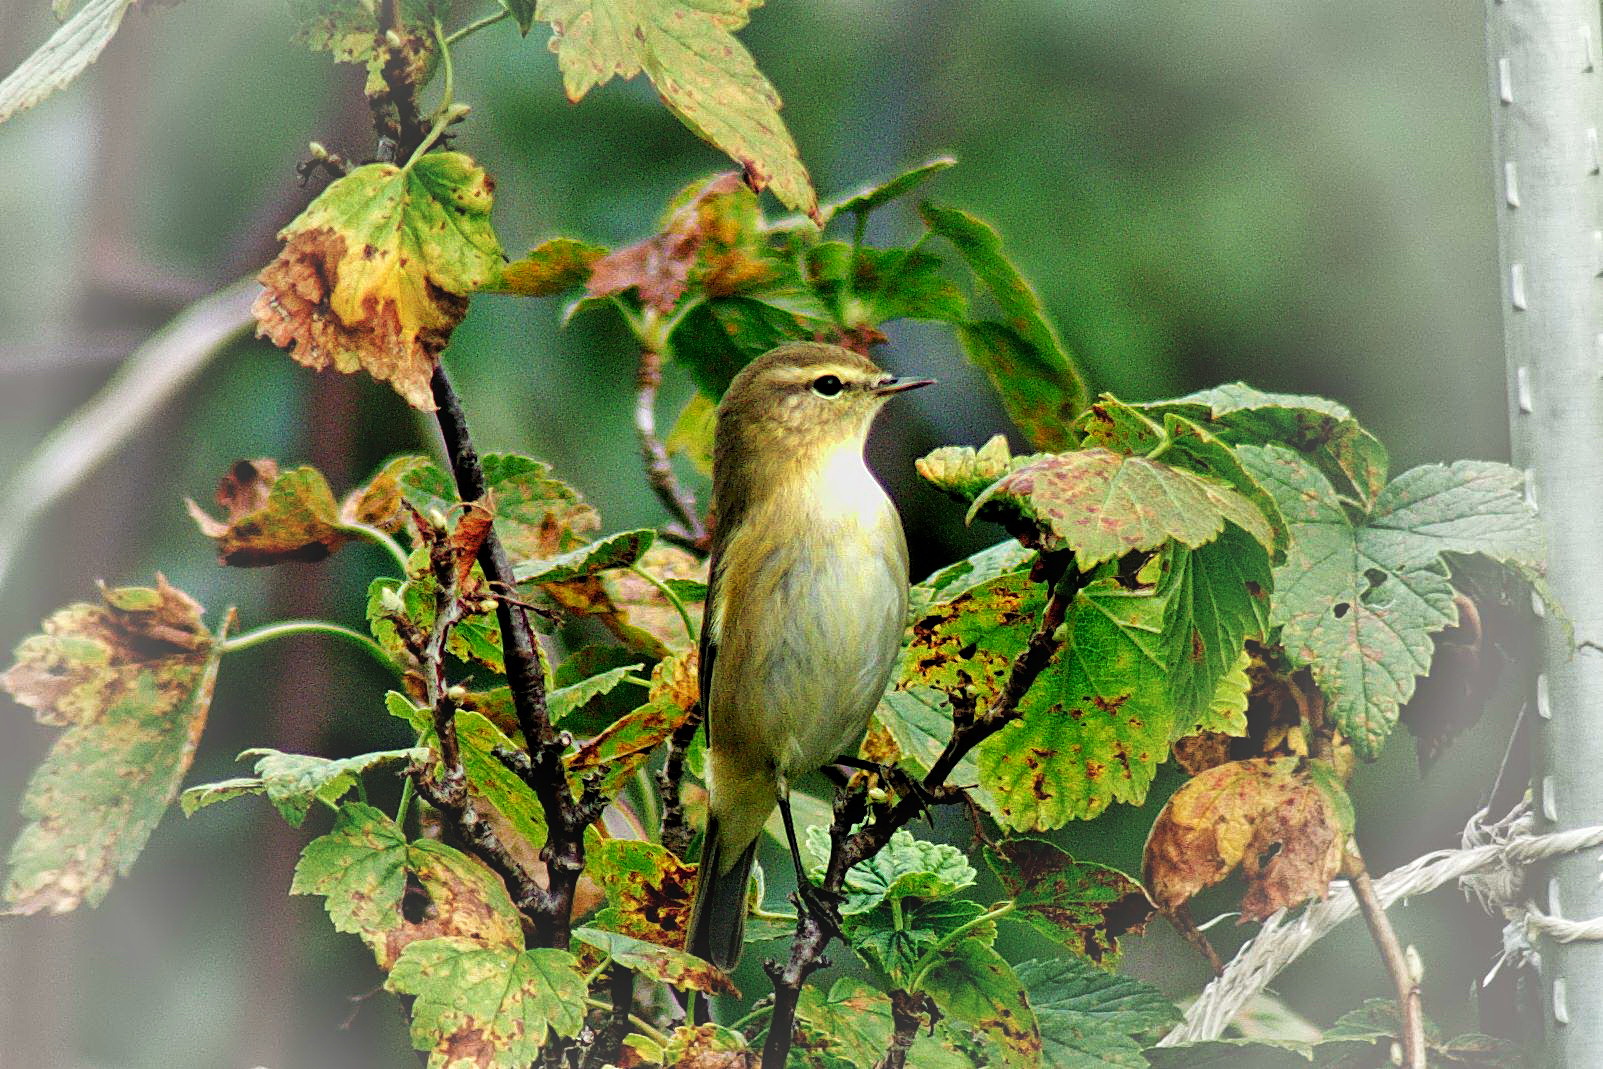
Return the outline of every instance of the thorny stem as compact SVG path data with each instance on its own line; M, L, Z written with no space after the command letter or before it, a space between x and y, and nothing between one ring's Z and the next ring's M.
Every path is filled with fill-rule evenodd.
M1034 575L1052 591L1021 656L1016 660L1002 688L983 712L970 718L957 718L949 741L922 781L924 799L909 792L893 804L869 805L865 792L846 789L837 795L830 832L831 850L818 896L839 901L848 870L885 847L894 833L918 816L927 801L961 802L965 792L946 784L947 777L975 746L1017 718L1019 702L1043 671L1059 644L1056 634L1084 581L1068 551L1043 552ZM792 1043L796 1006L805 978L822 965L822 954L837 933L832 918L821 918L811 909L801 911L789 958L783 965L770 961L765 966L774 983L774 1009L762 1059L762 1069L783 1069ZM866 815L868 823L854 832L853 827Z
M680 485L673 469L665 446L657 433L655 408L662 377L662 355L653 345L642 345L636 380L635 424L649 483L658 498L682 530L686 540L698 546L706 540L707 533L693 497Z
M342 638L364 649L378 661L393 672L400 672L399 667L384 649L369 636L350 628L327 621L311 619L293 619L279 622L238 634L221 642L217 648L222 654L236 653L279 638L302 634L327 634Z
M1427 1069L1427 1056L1421 994L1419 981L1381 903L1356 844L1349 843L1343 859L1342 872L1350 882L1358 905L1396 990L1401 1022L1404 1069Z
M553 728L547 703L544 674L525 607L497 597L497 617L503 641L504 662L518 724L528 750L507 764L530 786L542 804L549 836L541 855L548 868L547 888L532 905L531 918L541 945L565 949L569 943L571 907L578 880L584 865L584 829L599 816L601 806L593 791L587 789L577 801L572 795L562 758L568 742ZM461 498L466 501L482 499L487 489L483 469L469 433L461 403L442 365L436 368L431 383L441 431ZM515 589L513 568L493 526L480 547L478 559L492 590Z

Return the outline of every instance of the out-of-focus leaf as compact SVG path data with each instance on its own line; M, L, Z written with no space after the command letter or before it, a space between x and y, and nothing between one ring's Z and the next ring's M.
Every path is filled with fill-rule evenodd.
M1148 1065L1136 1036L1172 1026L1180 1020L1178 1009L1155 988L1129 977L1117 975L1078 959L1029 960L1016 966L1016 974L1027 991L1038 1020L1044 1047L1043 1063L1055 1069L1144 1069Z
M502 265L496 278L483 288L488 292L501 292L530 297L546 297L558 295L583 284L587 281L594 266L607 252L604 248L568 238L552 238L533 249L527 256Z
M1012 918L1026 922L1039 933L1082 956L1110 967L1118 961L1118 937L1131 932L1141 934L1155 909L1138 882L1123 873L1108 867L1076 860L1049 841L1032 838L1009 839L985 849L985 860L1017 905Z
M618 933L590 927L579 927L572 932L576 940L601 950L606 957L638 973L682 990L695 990L710 993L727 993L738 997L739 993L723 971L705 961L686 952Z
M858 192L825 207L822 214L826 222L840 215L849 213L864 215L891 201L906 195L942 171L956 165L954 157L942 156L908 169L887 180L864 188Z
M1309 1069L1311 1053L1306 1044L1275 1044L1251 1040L1224 1039L1148 1049L1142 1052L1151 1069Z
M1172 796L1155 823L1145 848L1143 879L1160 908L1172 910L1241 867L1249 889L1241 902L1244 919L1261 921L1279 908L1295 906L1313 897L1323 898L1338 869L1352 826L1352 810L1340 782L1328 765L1294 758L1260 758L1221 764L1194 777Z
M679 321L669 339L675 360L685 364L699 390L711 397L721 397L736 374L757 357L785 342L812 339L835 329L824 307L786 299L790 291L783 290L702 301L689 309Z
M314 468L305 465L281 474L275 460L260 459L237 461L219 483L215 499L227 512L226 522L215 519L192 500L186 502L189 512L203 534L215 540L221 564L239 567L256 567L292 561L317 562L356 537L346 526L349 521L365 523L385 519L368 513L383 508L383 492L362 492L350 500L357 515L344 516L323 475Z
M48 40L0 83L0 123L35 105L72 82L95 61L114 35L134 0L87 0L83 7L55 31Z
M500 0L501 6L513 16L521 34L527 35L532 28L535 15L535 0Z
M1065 449L1071 442L1070 424L1089 400L1084 379L1044 311L1036 293L1003 253L1000 237L990 225L961 210L924 201L919 210L929 230L948 239L996 301L1004 321L980 321L960 327L959 336L968 358L987 374L1010 416L1036 448L1047 450Z
M968 299L946 273L941 259L920 249L858 247L842 242L823 242L809 250L807 274L812 287L834 312L835 318L845 329L874 328L887 321L906 318L959 324L968 321Z
M466 311L468 295L494 279L501 266L501 250L489 222L494 183L469 157L455 152L428 153L406 168L377 163L360 167L331 184L301 215L278 234L286 247L259 276L265 288L253 308L259 331L306 366L350 373L360 369L393 386L414 408L434 410L430 380L440 352Z
M688 401L676 419L664 443L670 455L684 455L699 473L710 478L712 471L714 430L716 425L716 402L704 393L697 391Z
M747 182L757 191L769 186L783 204L819 219L817 196L793 140L779 114L780 96L733 33L746 25L754 0L722 0L714 5L677 0L537 0L536 17L553 25L552 50L556 52L569 99L578 102L591 88L617 77L630 78L644 70L666 105L691 131L732 157L742 167Z
M974 500L968 516L998 517L1033 525L1045 547L1073 549L1081 571L1132 551L1157 549L1171 541L1193 548L1215 540L1228 522L1240 527L1271 552L1275 543L1272 527L1253 503L1223 482L1144 457L1125 456L1100 448L1044 456L1003 476Z
M1245 464L1278 501L1293 534L1287 561L1276 570L1271 622L1282 626L1282 644L1294 665L1307 665L1329 701L1328 712L1362 757L1376 757L1434 653L1432 635L1458 622L1447 554L1481 555L1526 574L1539 575L1545 557L1539 524L1523 498L1521 473L1505 465L1476 461L1418 467L1400 476L1378 493L1366 515L1353 519L1314 462L1281 446L1240 446L1237 451Z
M432 29L435 19L444 20L449 12L449 0L397 0L399 27L380 26L379 6L368 0L293 0L291 13L300 26L296 39L311 50L331 52L335 61L362 65L367 73L365 91L370 100L385 93L384 68L387 61L402 64L409 84L421 86L428 80L438 56ZM384 30L393 30L397 36L392 39Z
M575 958L569 951L546 948L487 947L459 936L414 941L401 953L385 983L386 990L414 996L411 1031L414 1049L430 1052L429 1069L456 1069L469 1066L487 1069L522 1069L534 1061L550 1035L575 1036L583 1025L586 989Z
M75 603L57 611L16 647L14 664L0 677L0 684L18 703L32 708L39 722L66 728L29 782L20 807L27 822L11 849L4 897L11 913L63 912L102 901L115 877L127 873L178 790L206 723L219 657L219 639L204 628L201 606L158 575L157 587L102 588L100 604Z
M245 794L265 794L286 821L296 827L301 826L314 801L334 805L355 788L362 773L372 768L425 760L429 751L420 747L368 753L341 759L329 759L310 755L290 754L271 749L249 749L239 754L239 759L256 757L255 777L233 779L186 789L180 797L181 807L186 816L212 804Z

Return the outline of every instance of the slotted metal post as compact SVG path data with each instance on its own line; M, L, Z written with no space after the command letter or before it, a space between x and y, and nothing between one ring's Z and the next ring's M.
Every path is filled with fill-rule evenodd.
M1538 755L1534 793L1545 831L1603 823L1603 645L1603 595L1603 229L1598 125L1603 112L1603 54L1598 0L1487 0L1486 17L1496 170L1503 307L1514 459L1528 470L1527 492L1540 513L1550 546L1550 586L1573 620L1579 649L1572 649L1562 628L1547 620L1543 672L1536 696ZM1603 941L1540 945L1547 1049L1542 1065L1572 1069L1603 1067ZM1603 868L1595 851L1563 858L1539 876L1546 891L1548 912L1576 920L1603 917Z

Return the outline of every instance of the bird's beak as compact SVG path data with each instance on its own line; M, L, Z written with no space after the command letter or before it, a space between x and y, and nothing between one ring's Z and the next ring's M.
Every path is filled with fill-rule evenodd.
M892 378L873 387L872 392L877 396L887 396L924 387L935 384L936 380L930 379L918 379Z

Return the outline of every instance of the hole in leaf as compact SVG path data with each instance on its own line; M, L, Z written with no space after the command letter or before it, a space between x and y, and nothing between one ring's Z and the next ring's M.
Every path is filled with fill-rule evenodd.
M1363 572L1371 590L1380 586L1388 579L1387 573L1377 568L1372 567Z
M1345 617L1351 609L1351 604L1346 602L1336 603L1333 609L1333 613L1337 619L1341 619Z
M407 923L418 924L427 919L432 901L427 891L412 872L406 874L406 883L401 902L401 913Z

